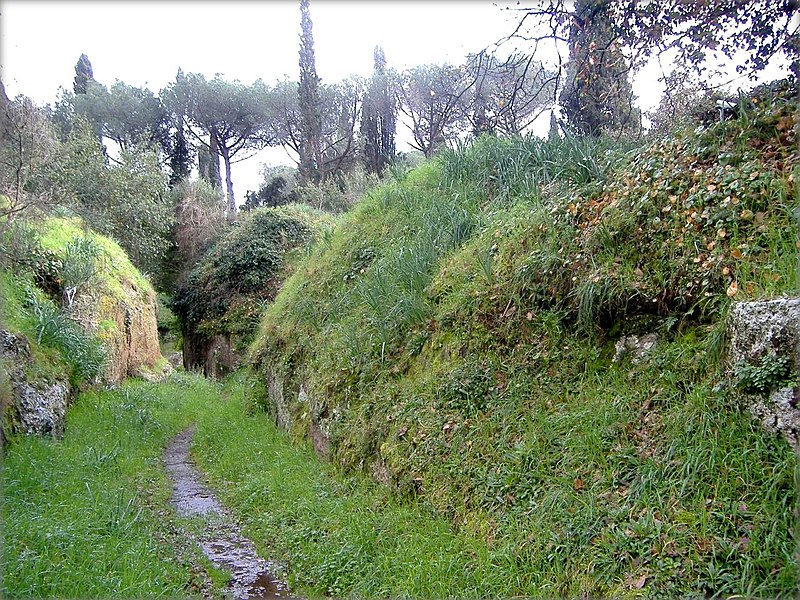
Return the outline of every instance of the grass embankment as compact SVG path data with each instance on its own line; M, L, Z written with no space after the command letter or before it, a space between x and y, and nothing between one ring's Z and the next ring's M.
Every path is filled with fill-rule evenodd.
M491 550L495 567L506 573L507 595L794 595L798 581L794 511L797 505L797 458L785 441L763 433L738 403L724 366L725 316L731 301L770 298L797 292L797 164L793 91L758 96L755 107L734 120L677 133L648 146L626 149L586 140L484 139L467 149L451 152L370 193L287 282L267 311L253 361L264 375L283 382L295 434L305 436L312 425L330 433L332 460L346 469L383 475L395 490L420 498L465 534L481 536ZM661 338L656 350L641 364L612 362L619 336L652 332Z
M350 475L335 475L306 448L287 445L240 380L222 388L190 377L79 397L63 442L16 438L9 448L4 475L4 595L114 596L183 593L188 567L163 567L176 558L165 541L153 541L169 492L157 459L167 438L194 419L198 424L194 454L264 554L287 563L291 582L303 593L358 597L667 596L795 596L798 582L796 547L797 457L784 440L763 433L737 402L724 373L724 320L730 299L766 298L797 291L796 161L792 99L777 97L737 120L681 135L629 153L583 141L486 140L429 164L374 192L301 264L267 313L257 358L284 378L296 433L303 435L312 419L331 432L332 459ZM662 342L643 363L611 361L620 334L659 332ZM373 471L389 480L389 488L372 483L358 471ZM293 402L301 383L310 402Z
M102 377L119 379L126 374L112 364L114 350L125 343L120 314L125 307L141 313L154 296L152 285L133 265L119 245L109 238L87 229L80 218L36 216L3 232L1 242L6 245L7 266L0 267L0 326L13 332L25 334L31 346L34 363L29 369L32 382L68 376L73 386ZM137 348L128 339L128 351L141 353L143 368L154 366L157 356ZM148 332L136 332L136 342ZM144 364L144 359L150 359L151 364Z
M196 550L186 549L177 554L173 544L186 542L175 528L194 529L200 524L176 518L168 503L170 487L160 462L162 448L170 437L193 421L198 424L193 451L225 503L232 507L263 555L286 563L293 588L314 598L324 595L370 597L510 597L523 575L481 537L455 532L447 522L414 504L394 497L388 489L362 477L338 477L308 449L294 447L255 406L251 384L241 379L217 385L194 376L175 376L165 384L130 383L117 390L81 394L69 413L67 431L62 441L23 436L12 439L5 458L2 519L4 524L3 581L0 589L4 597L100 597L187 596L192 590L194 568L185 559L201 563ZM213 577L219 585L225 577Z

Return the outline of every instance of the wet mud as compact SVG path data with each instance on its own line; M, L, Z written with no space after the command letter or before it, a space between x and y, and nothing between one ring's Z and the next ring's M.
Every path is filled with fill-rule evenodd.
M228 596L236 600L267 600L297 598L292 596L287 584L276 576L277 565L259 556L252 541L243 536L235 520L216 497L204 484L200 473L193 464L189 456L189 448L195 431L194 426L176 435L170 442L164 452L164 462L173 487L173 503L179 516L185 517L200 516L207 517L207 526L196 542L215 567L228 571L231 575Z

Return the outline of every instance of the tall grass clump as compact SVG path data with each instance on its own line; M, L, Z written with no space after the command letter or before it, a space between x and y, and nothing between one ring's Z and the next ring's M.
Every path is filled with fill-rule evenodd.
M562 188L602 184L614 166L625 158L624 148L604 138L571 137L542 139L531 136L517 136L501 138L485 136L469 146L461 146L454 150L442 151L443 174L442 179L444 184L450 187L476 186L491 198L496 197L506 202L517 201L522 198L538 199L551 186Z
M27 305L31 318L37 344L58 349L65 363L70 366L73 383L96 380L102 373L107 359L106 351L101 341L90 333L50 299L30 288L27 294Z

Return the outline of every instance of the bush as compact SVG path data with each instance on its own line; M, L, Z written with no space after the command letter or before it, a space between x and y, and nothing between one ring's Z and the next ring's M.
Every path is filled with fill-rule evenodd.
M208 332L223 328L220 319L237 305L237 299L248 297L259 299L271 299L277 291L287 252L308 243L312 236L312 229L297 213L283 208L278 209L256 209L240 216L227 235L215 243L191 271L185 281L178 287L171 305L179 320L184 333L194 330L204 321ZM238 312L248 315L256 309L250 304L250 309Z
M169 236L174 218L172 205L166 191L166 176L161 172L155 151L144 148L135 147L121 151L117 165L108 165L102 147L87 123L77 118L58 158L49 167L48 184L55 194L64 199L64 203L81 216L92 229L114 238L124 249L133 263L141 270L156 273L169 246Z

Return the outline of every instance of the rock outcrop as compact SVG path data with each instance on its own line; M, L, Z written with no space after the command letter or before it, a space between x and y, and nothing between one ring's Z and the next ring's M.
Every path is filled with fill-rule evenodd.
M135 268L119 245L110 239L86 229L80 219L50 217L38 223L37 271L34 277L21 273L9 273L10 286L37 291L32 296L37 306L44 306L59 318L36 316L42 323L30 328L24 319L8 317L33 313L23 290L9 299L0 317L6 320L2 334L2 363L7 376L0 379L0 396L3 402L3 426L6 431L59 435L63 433L65 412L75 384L118 384L129 376L158 377L171 368L161 357L157 325L155 292L146 278ZM78 331L76 324L102 344L105 360L99 350L95 351L89 369L78 355L80 346L72 345ZM57 331L58 342L44 335L39 345L43 323ZM69 247L81 249L68 254ZM90 339L92 347L100 346Z
M139 376L152 370L161 358L157 326L155 293L152 288L139 285L124 279L115 294L96 291L77 298L73 309L75 318L89 331L101 338L108 353L108 360L103 375L104 383L119 383L129 376Z
M306 385L301 383L295 394L294 390L287 389L284 377L275 368L268 368L266 381L269 404L278 427L286 431L291 429L302 423L307 420L307 429L306 433L310 438L315 451L319 456L326 458L330 457L331 447L330 434L332 425L337 416L336 410L330 415L314 393L310 391ZM302 417L298 419L293 416L290 407L292 403L302 408Z
M8 378L9 394L3 407L3 417L4 427L12 433L21 433L59 436L63 433L66 410L72 396L70 383L65 379L54 378L50 381L43 376L31 377L29 373L34 362L28 340L23 334L14 334L5 330L0 330L0 349L2 353L2 362Z
M768 301L742 302L733 304L730 311L728 327L730 342L729 365L732 379L739 385L741 394L749 410L756 416L767 431L780 433L796 448L800 447L800 412L798 408L800 372L800 298L784 298ZM743 367L758 376L759 390L741 389ZM785 372L776 371L771 365L785 365Z

